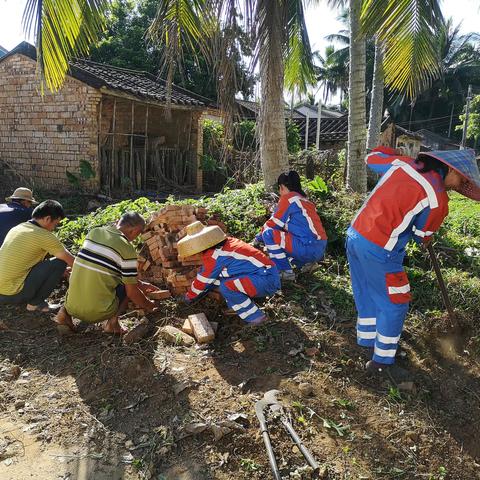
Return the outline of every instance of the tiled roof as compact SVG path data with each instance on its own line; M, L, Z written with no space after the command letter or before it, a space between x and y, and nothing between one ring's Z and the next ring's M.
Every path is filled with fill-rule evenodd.
M167 93L166 82L146 72L126 69L98 63L83 59L75 59L69 62L71 76L95 88L105 87L109 89L124 92L144 100L162 103L167 102ZM171 95L172 104L201 107L212 103L210 100L173 84ZM0 61L14 54L19 53L36 60L36 50L32 45L26 42L22 42L5 56Z
M258 102L245 100L235 99L238 106L244 109L244 112L239 112L245 114L242 116L250 116L253 120L258 114L260 109L260 105ZM293 119L300 119L305 117L300 113L295 110L293 112L293 116L290 108L285 107L284 112L285 118L289 118L292 116ZM251 115L248 115L248 112L251 112Z
M138 71L115 67L82 59L75 59L70 62L70 69L72 76L86 83L98 88L104 86L111 89L125 92L143 99L164 103L167 99L167 88L165 82L146 72L142 71ZM172 85L171 100L173 104L200 106L206 105L210 101L177 86Z

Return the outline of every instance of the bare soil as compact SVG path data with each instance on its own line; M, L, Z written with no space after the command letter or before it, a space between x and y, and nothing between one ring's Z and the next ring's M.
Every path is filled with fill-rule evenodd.
M306 296L299 300L288 290L264 304L271 321L257 330L244 327L235 317L223 317L221 306L206 302L181 310L171 301L164 302L162 310L149 318L158 326L166 324L180 325L187 314L204 311L211 321L220 321L216 341L207 348L168 346L155 335L127 347L121 340L90 327L75 335L60 337L49 315L29 314L21 307L3 307L0 313L0 479L38 479L135 479L152 478L166 480L247 479L256 480L272 478L254 410L255 403L268 389L279 389L297 432L322 466L321 476L325 479L392 479L463 480L480 479L480 376L478 343L467 323L460 333L445 328L445 319L436 319L436 327L422 331L406 328L398 363L410 371L412 383L397 384L392 378L370 378L363 369L370 353L355 344L354 320L337 317L331 305L323 304L319 292L308 295L308 277L302 281ZM269 418L276 456L284 479L313 478L296 448L274 418ZM318 311L313 312L304 306L315 295ZM123 322L133 327L139 320L132 314Z

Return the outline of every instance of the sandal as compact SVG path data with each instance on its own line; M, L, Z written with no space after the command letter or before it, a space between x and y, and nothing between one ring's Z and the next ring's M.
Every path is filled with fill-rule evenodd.
M37 305L35 305L27 304L26 308L28 312L33 312L37 311L43 313L52 313L56 312L60 309L61 305L59 304L49 304L49 303L45 301Z

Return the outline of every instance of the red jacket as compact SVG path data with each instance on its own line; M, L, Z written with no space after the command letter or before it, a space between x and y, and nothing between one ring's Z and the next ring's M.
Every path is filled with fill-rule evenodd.
M317 212L315 204L303 196L296 192L291 192L286 195L282 195L276 208L272 216L265 224L263 229L268 227L274 229L288 231L294 236L308 240L326 240L327 236Z
M270 260L268 256L252 246L238 239L229 236L222 247L208 249L203 254L203 266L197 275L187 293L188 299L193 299L219 283L219 278L225 278L250 275L255 274L260 270L270 269L275 264Z
M352 222L352 227L366 239L389 251L404 248L406 243L412 238L420 242L429 239L440 227L448 212L448 198L441 175L436 172L420 173L417 166L412 158L395 155L393 150L385 147L379 147L367 156L367 164L375 171L383 175Z

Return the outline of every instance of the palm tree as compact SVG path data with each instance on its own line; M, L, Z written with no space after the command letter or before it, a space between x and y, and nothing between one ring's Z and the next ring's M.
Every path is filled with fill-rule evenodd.
M347 165L346 188L363 194L367 189L367 179L366 168L364 163L366 143L366 132L365 128L366 120L365 89L366 55L366 40L360 33L360 17L362 4L360 0L349 0L350 47L349 64L349 104L348 127L347 158Z
M335 95L340 94L340 105L348 90L348 65L349 47L336 50L333 45L328 45L325 49L324 58L317 53L316 57L321 65L317 69L317 78L324 86L324 94L323 98L324 102Z
M37 49L37 59L41 80L42 90L45 85L50 91L56 91L63 85L68 68L68 60L74 56L87 56L91 45L97 41L104 27L105 13L110 0L27 0L24 12L23 23L28 36L34 36Z
M213 63L216 57L224 60L217 63L219 77L225 84L234 78L233 68L228 61L229 55L236 55L238 51L234 29L240 20L251 34L255 48L254 58L259 60L263 98L260 116L260 148L266 186L273 185L277 174L287 166L283 97L284 73L299 71L314 70L304 15L304 5L311 0L159 0L159 8L156 20L151 28L152 37L161 38L165 45L164 62L169 83L181 61L183 48L188 48L195 53L200 47ZM351 189L361 192L366 190L366 179L361 139L365 140L365 114L364 97L365 53L363 35L371 36L376 35L386 48L384 67L386 85L412 98L439 74L431 32L441 18L438 0L349 0L351 45L349 90L350 96L348 171L347 184ZM27 0L24 18L27 30L35 31L39 69L48 88L55 90L63 83L68 67L68 59L75 55L87 54L90 44L95 41L104 24L104 13L109 0ZM222 95L232 98L232 90L224 87ZM207 41L214 39L213 47L207 48ZM330 3L345 3L340 0L330 0Z
M438 133L447 135L463 108L469 83L476 87L480 87L480 49L478 45L479 35L471 33L464 35L460 35L460 26L455 26L450 18L436 33L435 40L439 57L440 73L438 78L426 89L416 97L412 116L410 106L406 98L399 98L393 103L389 105L390 112L395 121L408 125L410 116L412 124L416 129L425 128L432 129Z
M376 38L375 45L375 54L373 75L369 119L369 123L367 135L367 150L370 150L377 146L381 131L381 125L383 112L384 90L384 78L383 63L384 51L382 43Z
M349 133L347 159L347 187L357 192L366 193L367 177L364 161L365 147L365 69L366 59L364 38L375 36L385 49L385 56L383 62L385 84L390 90L404 93L408 98L413 98L436 78L439 73L436 48L431 33L443 21L438 0L349 0L350 28L350 45L349 100L350 104L349 119ZM335 3L344 3L337 0Z

